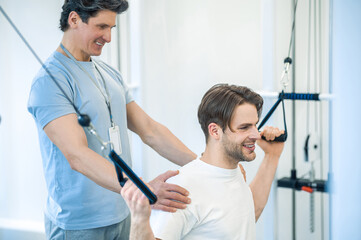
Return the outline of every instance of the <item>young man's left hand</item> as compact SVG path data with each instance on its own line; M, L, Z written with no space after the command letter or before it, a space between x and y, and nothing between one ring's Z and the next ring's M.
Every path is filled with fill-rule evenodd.
M284 133L284 130L281 130L277 128L269 126L266 126L262 132L259 134L267 139L265 140L261 139L257 140L257 144L261 147L263 151L267 154L279 157L281 154L283 150L284 146L284 142L273 142L274 139Z

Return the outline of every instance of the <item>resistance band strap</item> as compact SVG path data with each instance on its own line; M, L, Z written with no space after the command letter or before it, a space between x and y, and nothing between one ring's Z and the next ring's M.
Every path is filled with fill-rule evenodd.
M150 204L154 204L157 200L156 196L144 183L133 171L120 157L118 154L116 154L114 150L111 150L109 156L115 164L116 165L120 168L143 193L149 200ZM121 171L119 174L117 171L118 177L119 180L120 178L123 183L122 187L128 179L123 177Z
M284 123L284 134L282 134L274 139L273 141L276 142L285 142L287 139L288 134L287 133L287 129L285 113L284 100L284 92L282 91L277 101L272 107L261 122L258 127L258 130L260 130L263 126L266 123L277 108L280 103L282 102L283 117ZM262 139L266 140L263 135L262 138Z

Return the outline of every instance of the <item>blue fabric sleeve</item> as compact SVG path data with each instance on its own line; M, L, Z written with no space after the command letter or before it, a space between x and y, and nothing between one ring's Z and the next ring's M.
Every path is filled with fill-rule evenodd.
M41 128L43 128L50 122L55 119L68 114L76 113L72 103L69 101L73 101L74 97L73 91L71 86L64 76L60 74L53 74L56 80L66 95L65 97L62 92L51 77L45 73L35 79L31 88L28 104L28 110L33 116Z

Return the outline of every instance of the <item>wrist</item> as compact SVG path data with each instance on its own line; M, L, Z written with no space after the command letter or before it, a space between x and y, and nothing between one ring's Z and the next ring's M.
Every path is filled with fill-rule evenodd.
M270 160L269 161L278 163L278 161L280 158L281 154L271 153L265 153L264 159L266 160Z
M149 217L150 216L143 216L145 215L141 216L131 215L131 223L134 224L138 225L139 226L146 226L150 224Z

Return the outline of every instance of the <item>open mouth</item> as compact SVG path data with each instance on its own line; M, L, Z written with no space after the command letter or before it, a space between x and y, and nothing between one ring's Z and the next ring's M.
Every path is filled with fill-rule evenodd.
M255 149L255 144L243 144L243 147L249 150L250 151L254 151Z
M100 42L96 41L95 43L99 46L104 46L104 44Z

